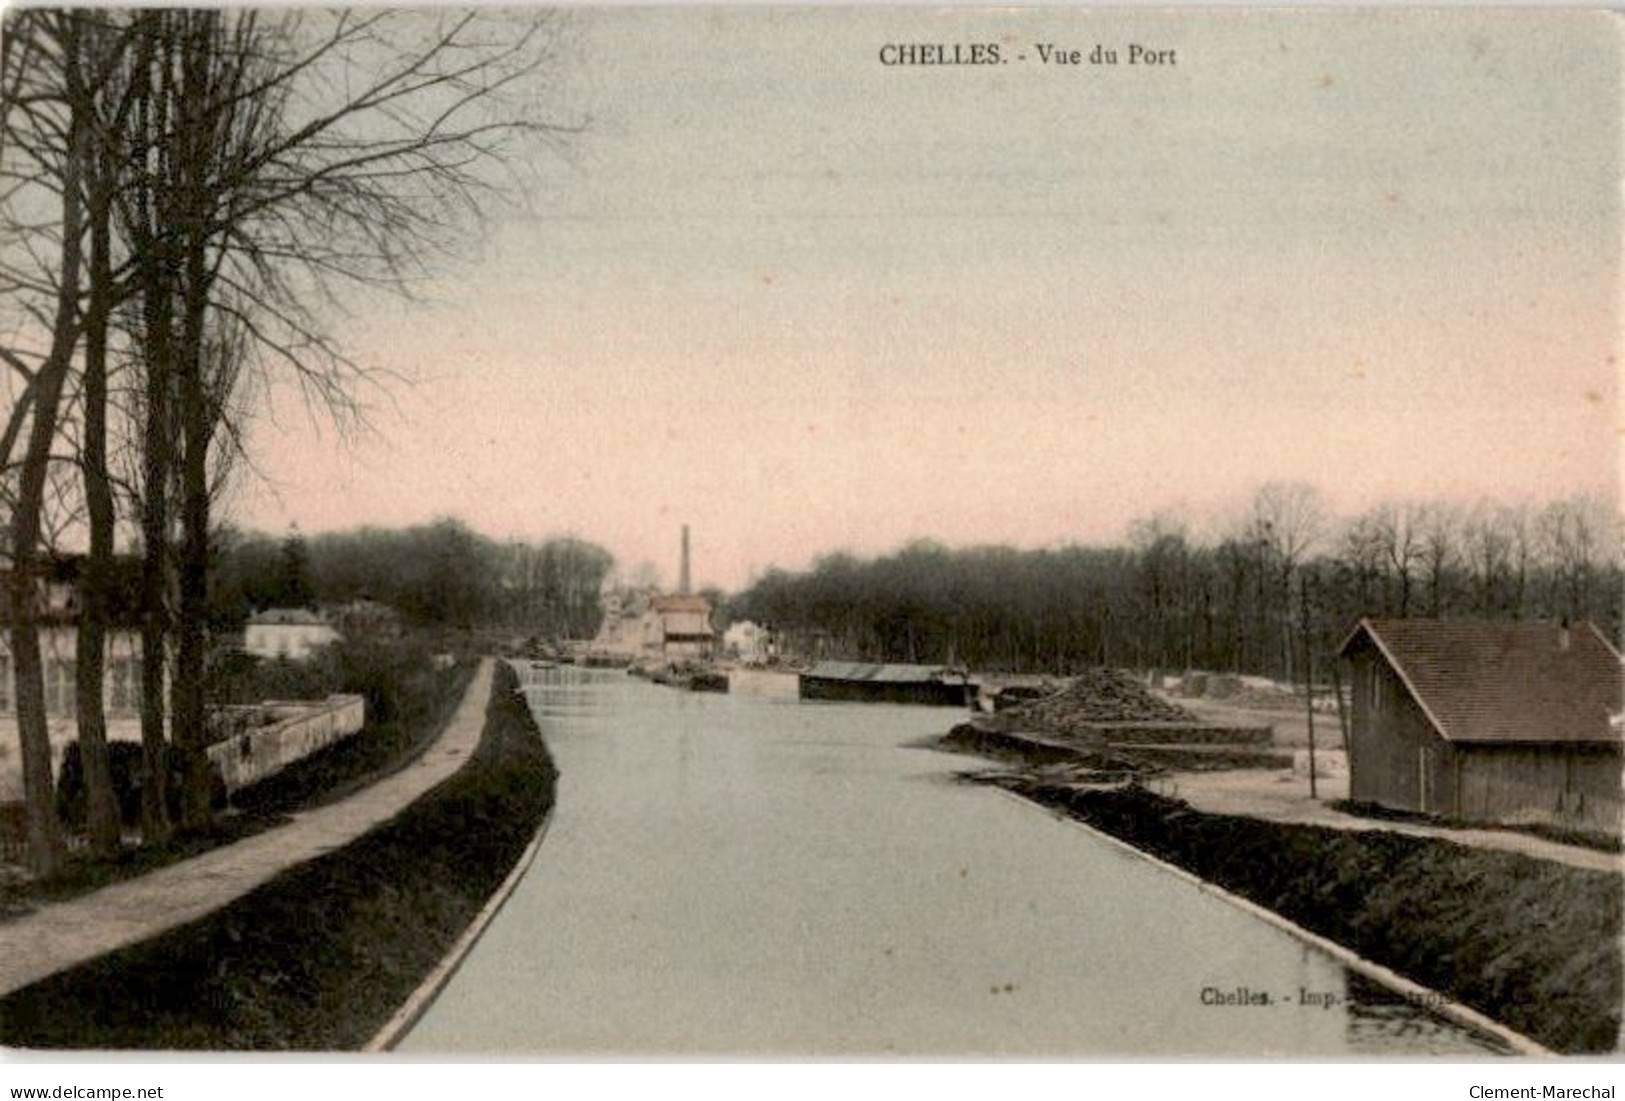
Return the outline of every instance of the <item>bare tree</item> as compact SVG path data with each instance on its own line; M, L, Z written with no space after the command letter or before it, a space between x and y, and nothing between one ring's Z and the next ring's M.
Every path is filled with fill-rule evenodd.
M65 43L66 90L70 106L91 130L82 165L89 249L82 380L83 443L79 452L90 541L79 583L79 618L76 658L77 725L87 800L87 828L93 851L105 856L118 850L122 836L119 810L111 785L103 697L105 645L110 612L116 515L112 482L108 463L109 337L113 314L124 289L114 265L113 212L125 151L124 130L133 102L122 58L130 44L130 21L122 16L81 11L66 16L73 31Z
M90 782L101 790L100 655L105 637L105 576L118 509L108 450L109 368L116 317L127 324L128 359L140 376L127 411L138 429L142 471L127 491L139 498L142 530L144 835L167 837L164 787L166 717L188 749L202 748L208 507L240 439L232 414L245 368L291 371L309 398L345 422L360 410L356 386L369 376L326 331L324 305L343 282L404 292L501 191L492 174L514 136L558 136L522 96L547 57L549 14L497 12L144 11L17 12L0 40L4 125L0 127L0 196L10 234L0 261L0 289L19 305L16 319L0 339L6 390L16 398L0 430L0 483L9 488L9 604L34 864L47 873L59 865L35 610L53 442L62 432L76 365L83 369L76 451L92 534L79 665ZM92 812L98 845L117 844L103 799ZM171 621L178 625L173 700L165 700ZM180 525L178 586L170 568L177 500ZM189 783L188 821L206 814Z
M1165 510L1131 524L1129 542L1136 552L1146 616L1151 624L1148 644L1142 643L1142 660L1165 665L1177 660L1189 663L1188 639L1183 630L1178 630L1179 642L1175 642L1173 620L1183 619L1185 590L1187 583L1189 552L1187 541L1188 522L1175 511Z
M1369 513L1357 517L1345 524L1339 542L1340 555L1352 590L1356 612L1361 615L1368 615L1379 610L1378 594L1383 590L1387 560L1383 534L1374 517Z
M1610 530L1614 520L1612 511L1598 501L1583 495L1551 502L1541 511L1538 521L1538 531L1551 573L1551 594L1549 601L1554 612L1575 620L1591 617L1596 576L1614 542Z
M1473 607L1480 616L1488 618L1500 611L1502 597L1501 592L1507 570L1511 541L1505 509L1491 500L1480 500L1473 505L1465 517L1462 530L1465 557L1468 561L1474 593Z
M80 177L85 148L92 138L86 119L69 105L59 85L40 82L26 88L7 112L5 148L29 182L55 195L60 263L53 283L48 270L31 279L11 271L11 281L41 299L41 307L29 307L36 323L49 334L47 351L31 377L28 431L12 512L9 611L23 773L30 863L39 876L55 875L66 852L55 815L43 668L38 623L44 571L41 542L45 494L64 391L81 333L80 291L85 217ZM61 13L26 11L15 14L7 33L29 36L36 57L54 56L60 71L75 58L72 20Z
M1460 529L1460 512L1454 505L1443 501L1434 501L1421 506L1416 515L1420 560L1426 572L1426 585L1428 596L1428 616L1439 619L1444 613L1450 574L1458 556L1457 536Z
M260 12L164 11L152 15L151 118L160 119L159 143L147 160L153 178L146 243L166 256L146 288L149 418L169 422L179 443L181 528L177 638L172 706L173 737L187 753L185 821L196 826L206 820L204 664L211 455L229 391L217 381L236 377L246 360L293 372L309 398L342 420L355 415L363 370L327 332L319 305L344 283L407 291L415 275L453 243L455 228L478 212L493 188L483 173L497 160L507 136L556 132L501 100L542 64L545 16L414 12ZM236 350L240 363L208 365L210 333L228 326L244 337L218 346ZM167 445L150 435L155 475ZM517 32L506 38L486 33L494 20ZM150 556L160 525L154 514L148 536ZM153 513L163 506L148 488Z
M139 397L140 441L141 618L142 670L140 691L143 756L142 834L147 843L163 843L171 833L167 794L168 765L166 692L169 624L168 588L169 482L174 462L173 339L174 294L171 275L178 263L175 238L169 228L166 207L170 151L168 145L171 70L161 11L147 10L136 15L139 31L131 80L136 103L131 139L132 183L121 195L121 223L134 259L139 311L132 323L142 380Z
M1415 570L1421 554L1418 508L1413 502L1390 502L1377 507L1371 515L1371 521L1380 539L1384 554L1390 568L1392 580L1397 587L1397 598L1392 605L1400 618L1410 615Z
M1509 610L1513 619L1521 619L1529 611L1531 574L1539 567L1540 550L1529 508L1515 505L1505 510L1501 517L1507 534L1509 549L1508 556L1511 592L1509 596Z
M1252 510L1256 535L1268 553L1274 567L1283 672L1289 680L1293 674L1293 632L1292 581L1299 564L1321 535L1325 526L1326 511L1318 490L1304 482L1270 482L1260 487L1254 495Z

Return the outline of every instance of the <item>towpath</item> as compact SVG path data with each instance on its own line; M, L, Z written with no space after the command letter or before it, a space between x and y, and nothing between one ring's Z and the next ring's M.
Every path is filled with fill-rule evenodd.
M1190 803L1196 809L1212 813L1249 816L1271 821L1322 826L1348 830L1377 830L1446 840L1474 847L1518 853L1591 870L1619 873L1625 866L1625 859L1619 854L1558 842L1515 831L1477 828L1454 828L1402 821L1372 819L1344 813L1325 802L1347 796L1347 776L1323 779L1319 800L1310 799L1305 777L1279 771L1240 770L1202 773L1174 773L1169 779L1167 793Z
M338 802L296 814L289 823L195 857L66 901L44 905L34 912L0 925L0 996L57 972L194 920L224 906L292 866L342 846L390 818L461 767L479 741L492 682L493 660L484 659L447 727L415 763Z
M1373 819L1344 813L1327 804L1349 796L1345 753L1336 748L1326 755L1342 765L1341 773L1322 777L1318 801L1309 798L1306 775L1250 770L1202 773L1176 773L1171 777L1174 795L1209 813L1247 815L1272 821L1316 825L1349 830L1383 830L1415 836L1434 837L1474 847L1519 853L1587 869L1617 873L1625 871L1625 856L1558 842L1511 830L1433 826L1425 823ZM1309 742L1308 720L1300 705L1295 709L1241 707L1222 700L1177 697L1163 692L1159 697L1193 711L1203 720L1240 725L1269 725L1274 733L1273 744L1300 752ZM1338 741L1336 715L1316 715L1323 751Z

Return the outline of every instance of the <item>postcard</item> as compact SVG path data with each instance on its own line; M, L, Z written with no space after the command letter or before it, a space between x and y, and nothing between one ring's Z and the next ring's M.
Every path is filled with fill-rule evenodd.
M1622 1007L1621 100L1621 24L1607 11L790 7L140 7L10 9L0 59L0 410L5 634L0 642L0 1041L19 1059L102 1051L372 1052L398 1058L1445 1060L1616 1054Z

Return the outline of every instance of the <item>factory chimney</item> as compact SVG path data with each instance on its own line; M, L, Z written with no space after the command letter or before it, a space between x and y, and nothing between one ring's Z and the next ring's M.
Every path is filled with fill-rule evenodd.
M689 595L691 590L689 526L685 524L682 526L681 543L681 557L679 583L679 593L683 595Z

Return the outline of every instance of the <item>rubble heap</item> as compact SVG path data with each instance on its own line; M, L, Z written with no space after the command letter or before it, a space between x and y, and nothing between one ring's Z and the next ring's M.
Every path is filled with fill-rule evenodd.
M1083 724L1141 722L1197 723L1201 721L1186 709L1158 698L1126 674L1113 669L1094 668L1077 676L1061 691L1001 712L998 717L1005 728L1073 733Z

